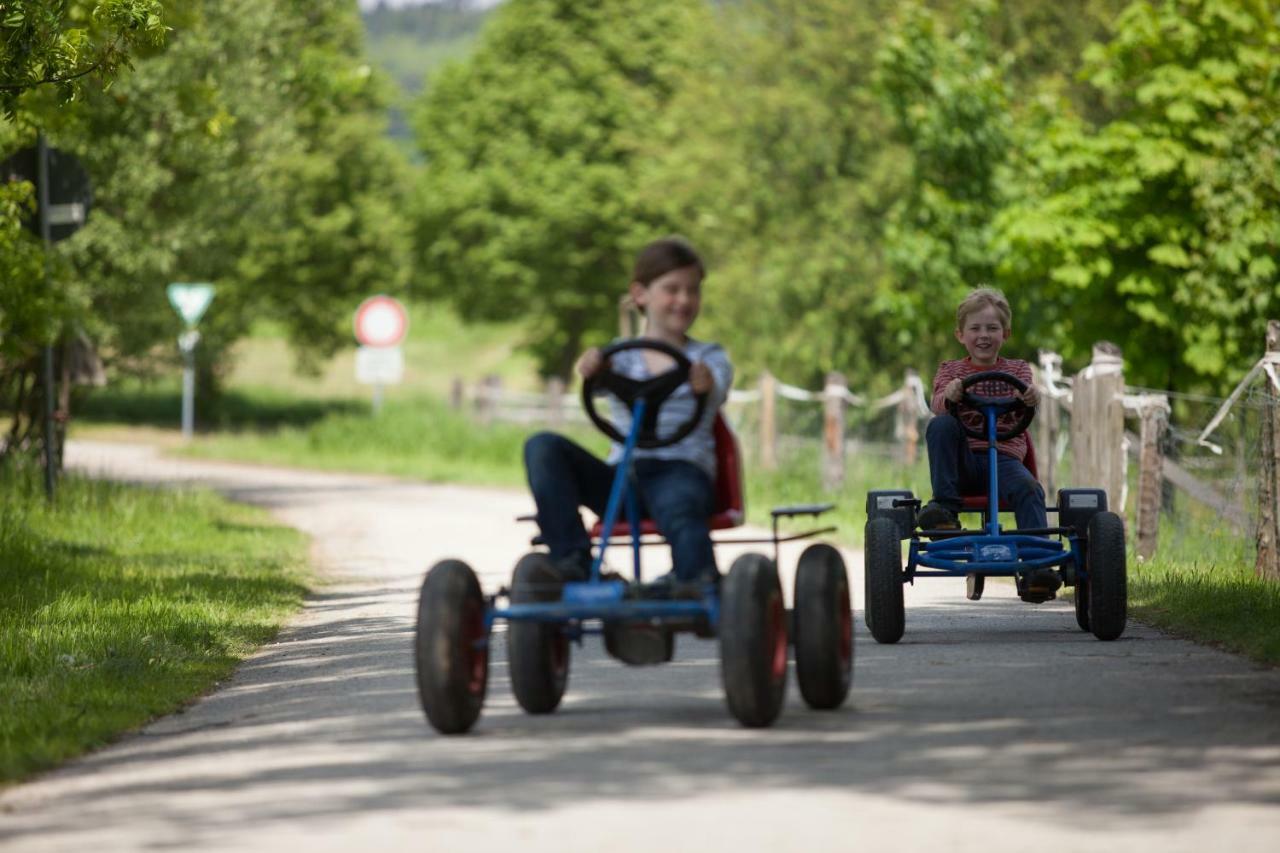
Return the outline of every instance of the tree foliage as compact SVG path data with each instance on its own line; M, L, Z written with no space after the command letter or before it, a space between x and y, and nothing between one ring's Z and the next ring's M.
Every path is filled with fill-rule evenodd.
M698 29L703 12L700 0L616 0L587 4L563 0L532 0L504 5L495 11L472 57L438 75L416 116L416 131L427 165L422 185L420 246L423 274L432 293L450 299L466 318L523 318L536 333L530 344L545 372L565 373L588 334L604 335L616 327L616 305L629 275L629 257L654 234L661 217L635 197L642 147L676 88L678 75L689 62L685 35Z
M410 269L407 166L383 133L386 86L364 61L358 16L345 0L189 0L165 14L172 31L163 48L141 58L107 90L89 89L67 107L25 96L14 124L0 127L0 147L11 149L31 142L35 125L45 126L54 144L78 155L95 182L95 205L86 227L51 253L52 287L44 286L42 264L17 264L1 253L0 312L16 321L6 329L6 340L32 345L86 331L115 371L150 372L177 359L173 338L182 324L165 299L165 284L176 281L210 281L218 294L201 324L200 375L210 384L225 366L228 347L260 317L277 319L302 357L322 358L350 339L349 315L359 300L375 292L404 292ZM6 352L0 373L16 389L33 365ZM14 231L16 244L40 258L40 247Z
M1280 120L1280 32L1272 4L1195 0L1140 1L1130 5L1116 21L1112 40L1088 50L1086 75L1115 118L1095 128L1067 111L1042 122L1043 134L1026 147L1017 179L1024 196L998 216L1002 279L1035 292L1042 303L1056 306L1057 329L1047 331L1081 354L1101 336L1121 343L1139 381L1169 387L1221 384L1257 357L1266 319L1280 310L1275 254L1280 245L1277 125Z
M89 76L99 84L109 82L122 67L128 64L131 52L141 46L158 44L164 36L160 0L46 0L42 2L27 0L0 0L0 113L10 118L14 117L17 100L22 94L43 85L54 85L62 101L69 101L82 92Z

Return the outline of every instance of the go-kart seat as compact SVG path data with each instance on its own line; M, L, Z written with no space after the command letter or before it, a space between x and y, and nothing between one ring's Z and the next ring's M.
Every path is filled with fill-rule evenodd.
M963 511L978 511L985 512L988 507L988 497L985 491L983 493L962 495L962 501ZM1027 432L1027 453L1023 462L1034 478L1038 479L1038 474L1034 444L1029 432ZM1000 501L999 512L1013 511L1006 501ZM983 450L984 458L987 451Z
M737 438L721 413L717 413L712 427L715 444L717 475L715 486L715 510L708 522L711 530L734 528L744 523L744 504L742 486L742 456ZM612 537L630 536L632 530L627 521L619 521L614 526ZM660 535L655 521L646 518L641 520L641 534ZM589 534L594 538L600 537L602 530L602 521L597 520Z

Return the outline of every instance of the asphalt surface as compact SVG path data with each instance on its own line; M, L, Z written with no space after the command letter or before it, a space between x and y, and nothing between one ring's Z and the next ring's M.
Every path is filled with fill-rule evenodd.
M531 509L528 497L517 492L167 459L144 447L73 442L67 460L75 468L125 480L204 484L272 510L278 518L311 534L322 581L298 618L212 695L112 746L0 796L0 848L5 851L214 850L645 850L1270 851L1280 848L1280 672L1131 623L1121 640L1104 644L1077 630L1068 601L1024 605L1007 584L990 584L982 602L966 601L961 580L923 580L907 590L907 634L896 646L878 646L865 631L858 600L854 691L834 713L808 710L791 681L785 713L771 730L745 730L727 714L720 685L716 642L680 635L673 665L629 669L607 657L595 636L575 650L569 691L559 712L543 717L524 716L510 695L502 639L496 643L488 703L473 733L443 738L426 725L414 688L411 643L418 588L426 568L444 556L466 559L490 591L505 581L533 530L512 518ZM855 595L861 598L861 554L846 551ZM800 544L783 550L782 569L788 584Z

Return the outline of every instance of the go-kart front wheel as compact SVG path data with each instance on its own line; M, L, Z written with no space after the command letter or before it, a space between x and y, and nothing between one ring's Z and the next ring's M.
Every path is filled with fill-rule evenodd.
M720 625L720 648L722 680L729 710L742 725L749 727L764 727L773 723L781 711L786 690L787 646L786 616L779 577L773 561L761 554L749 553L736 559L722 585Z
M890 518L872 518L865 527L865 621L875 640L882 644L896 643L903 635L905 628L901 550L898 526Z
M802 696L811 709L826 710L838 708L844 701L851 687L854 655L851 598L845 563L838 550L824 543L815 543L804 550L799 559L795 581L794 640L797 679Z
M549 714L558 707L567 686L570 656L569 641L559 624L533 621L511 620L507 631L509 669L513 693L522 708L532 714ZM510 600L512 604L552 601L558 601L562 584L547 554L534 551L521 558L514 569Z
M1127 585L1126 558L1123 521L1115 512L1105 511L1093 515L1088 525L1087 560L1087 602L1089 627L1098 640L1114 640L1124 632L1127 620Z
M420 594L414 647L416 675L420 701L430 724L442 734L459 734L468 731L478 719L486 695L489 656L484 614L484 600L475 574L466 563L456 560L444 560L434 566L425 577Z

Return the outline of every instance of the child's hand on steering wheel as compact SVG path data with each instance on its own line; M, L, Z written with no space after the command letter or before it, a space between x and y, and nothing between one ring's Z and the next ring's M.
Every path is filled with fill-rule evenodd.
M603 365L604 361L602 357L600 348L596 347L592 347L584 351L580 357L576 365L576 370L581 377L585 379L593 376L598 373Z
M1020 394L1021 398L1026 405L1030 407L1037 407L1039 402L1040 397L1038 389L1033 385L1028 385L1027 389Z
M964 395L963 379L957 378L950 381L944 388L943 393L944 399L953 403L959 403Z
M704 394L714 389L714 377L707 365L702 362L693 362L690 367L689 380L690 387L694 394Z

